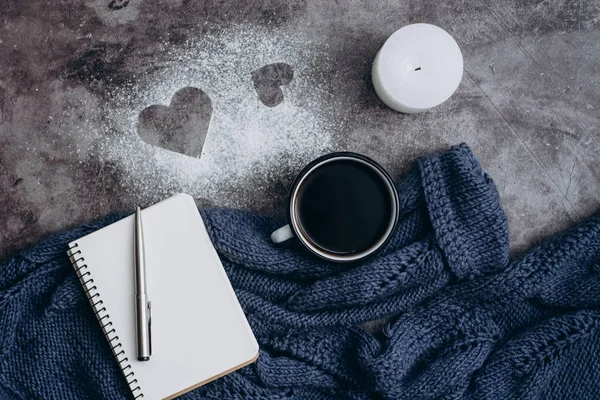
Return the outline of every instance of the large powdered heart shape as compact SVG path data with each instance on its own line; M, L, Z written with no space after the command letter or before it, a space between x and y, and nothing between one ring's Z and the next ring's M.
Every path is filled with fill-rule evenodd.
M208 95L200 89L193 87L186 87L177 91L173 96L169 106L153 105L144 109L138 116L138 134L144 142L168 150L193 157L200 157L209 127L212 114L212 103Z

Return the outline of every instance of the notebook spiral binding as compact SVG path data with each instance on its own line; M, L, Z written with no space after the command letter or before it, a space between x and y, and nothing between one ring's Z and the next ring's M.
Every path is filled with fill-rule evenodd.
M83 287L86 295L101 326L104 334L121 369L134 396L134 399L139 399L144 397L140 387L128 359L125 355L122 345L119 341L119 337L110 319L110 315L106 309L97 288L94 284L94 280L87 268L84 256L78 248L78 244L74 243L69 247L68 256Z

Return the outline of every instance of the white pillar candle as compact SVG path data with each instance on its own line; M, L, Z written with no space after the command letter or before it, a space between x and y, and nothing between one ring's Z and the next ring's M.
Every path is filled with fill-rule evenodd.
M375 90L382 101L392 109L406 113L415 113L424 111L444 102L453 94L461 82L463 71L463 60L461 51L456 42L445 30L431 24L419 23L406 26L395 32L385 43L376 56L372 69L372 79Z

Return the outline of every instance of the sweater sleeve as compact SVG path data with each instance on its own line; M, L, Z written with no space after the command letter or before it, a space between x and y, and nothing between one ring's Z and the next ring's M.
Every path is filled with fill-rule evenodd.
M422 158L418 161L428 213L435 233L436 242L441 249L450 268L459 280L488 273L505 267L508 262L508 227L506 217L500 205L498 193L492 180L481 168L478 161L465 143L454 147L450 151Z

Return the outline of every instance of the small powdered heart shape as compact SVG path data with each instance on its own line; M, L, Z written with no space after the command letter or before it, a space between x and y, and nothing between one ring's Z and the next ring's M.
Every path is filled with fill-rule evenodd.
M126 7L129 3L129 0L113 0L108 4L108 8L112 10L119 10Z
M208 95L203 91L194 87L185 87L174 94L168 107L161 105L153 105L143 110L138 117L138 134L144 142L168 150L194 157L200 157L208 130L212 113L212 104Z
M271 107L275 107L283 101L283 92L280 86L284 86L290 83L293 78L293 70L290 65L283 63L276 63L272 64L266 65L252 72L252 79L257 93L261 102L266 106Z

